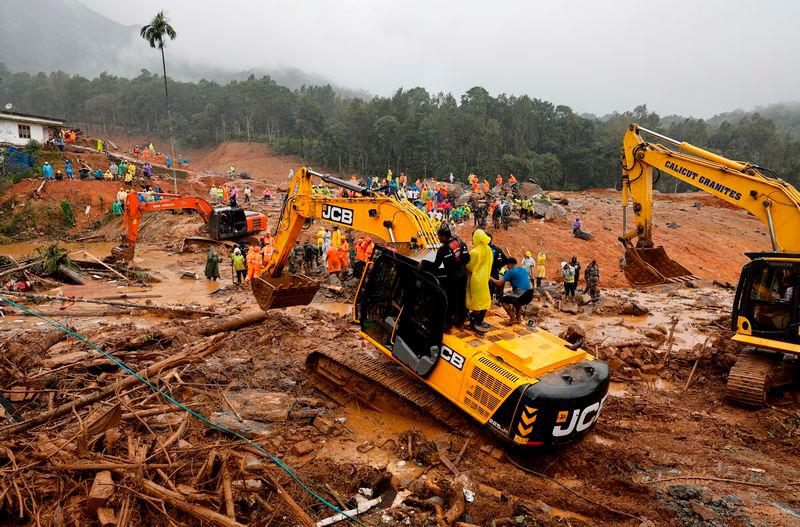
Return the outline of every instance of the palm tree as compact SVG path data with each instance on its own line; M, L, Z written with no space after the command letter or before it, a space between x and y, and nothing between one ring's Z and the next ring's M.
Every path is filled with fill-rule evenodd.
M154 49L157 48L161 51L167 110L168 123L169 129L173 176L175 192L177 195L177 181L175 167L175 160L173 134L171 114L169 99L164 50L166 44L164 39L174 40L178 34L170 24L162 10L157 13L153 18L150 23L142 27L140 31L140 36L149 43L150 47Z

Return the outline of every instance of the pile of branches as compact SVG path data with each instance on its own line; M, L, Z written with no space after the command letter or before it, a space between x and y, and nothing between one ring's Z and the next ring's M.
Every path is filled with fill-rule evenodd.
M94 334L92 341L126 363L136 376L96 349L58 329L27 334L1 343L0 378L5 389L1 398L4 414L0 431L0 516L27 525L208 525L231 527L243 525L316 525L307 512L313 499L262 449L252 443L219 430L168 401L143 382L142 378L204 416L219 408L218 395L196 387L204 385L202 362L224 348L237 329L265 321L266 315L260 311L200 324L174 326L148 331L138 329Z

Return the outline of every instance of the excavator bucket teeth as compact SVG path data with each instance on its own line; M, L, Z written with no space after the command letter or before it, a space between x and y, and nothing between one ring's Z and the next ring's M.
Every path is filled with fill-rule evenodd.
M301 274L285 274L277 279L266 275L257 277L252 280L252 291L262 310L267 311L272 309L303 305L308 305L313 299L320 286L318 281Z
M624 271L626 278L631 285L638 286L643 286L685 281L695 278L691 272L668 256L662 246L652 248L628 248L625 254L626 264Z

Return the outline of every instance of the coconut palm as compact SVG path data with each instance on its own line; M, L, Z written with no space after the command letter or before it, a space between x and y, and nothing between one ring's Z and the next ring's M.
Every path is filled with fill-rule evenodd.
M176 32L169 22L162 9L153 18L150 23L142 27L140 31L140 36L149 43L151 48L160 50L162 58L162 64L167 108L167 112L170 140L170 146L175 193L177 194L177 181L175 168L175 159L172 123L165 61L164 48L166 44L165 39L173 40L178 36Z

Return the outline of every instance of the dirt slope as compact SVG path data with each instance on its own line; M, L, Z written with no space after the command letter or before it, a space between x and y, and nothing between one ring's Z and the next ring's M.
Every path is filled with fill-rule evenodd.
M273 153L269 146L261 143L227 142L211 149L197 151L192 153L190 160L191 167L195 170L203 172L212 172L222 175L233 165L238 173L245 171L254 179L277 184L287 182L289 170L296 170L303 165L303 162L296 158L289 156L280 156Z
M657 195L654 207L655 223L654 238L657 245L663 245L670 256L681 263L700 278L731 282L735 284L742 266L748 259L743 255L747 251L769 250L769 240L765 229L759 221L742 210L728 208L725 203L712 197L694 193L673 195ZM567 219L549 222L534 220L514 225L507 231L489 229L495 238L495 242L519 260L527 249L535 254L543 248L548 257L547 268L548 278L553 279L558 276L560 262L576 255L584 268L592 259L596 259L601 269L601 284L607 288L627 285L618 261L625 251L617 238L622 232L622 213L618 191L598 190L558 193L569 200ZM572 237L571 223L575 216L581 216L584 228L594 235L589 242ZM471 240L472 223L461 227L458 233L466 240ZM668 228L667 223L676 223L678 228Z

